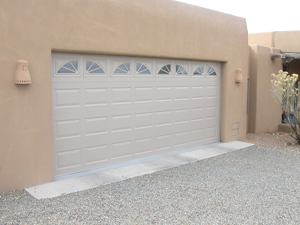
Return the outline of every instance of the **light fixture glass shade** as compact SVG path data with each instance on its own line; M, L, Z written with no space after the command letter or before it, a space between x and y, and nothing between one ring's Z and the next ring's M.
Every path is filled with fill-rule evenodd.
M17 66L15 76L15 84L31 84L31 77L29 71L29 65L28 61L24 60L18 60L17 62Z
M236 71L235 78L235 82L239 83L242 82L243 82L243 78L242 69L237 68Z

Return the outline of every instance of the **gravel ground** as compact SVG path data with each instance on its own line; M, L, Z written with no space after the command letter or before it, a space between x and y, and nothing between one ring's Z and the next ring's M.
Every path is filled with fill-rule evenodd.
M246 141L258 144L251 147L197 162L151 174L142 176L116 183L51 199L37 200L23 190L0 194L0 224L277 224L300 224L300 146L296 145L288 135L276 133L277 134L248 134Z

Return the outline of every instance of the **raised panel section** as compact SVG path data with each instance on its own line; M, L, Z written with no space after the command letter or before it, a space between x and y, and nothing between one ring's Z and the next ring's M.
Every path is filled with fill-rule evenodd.
M95 146L87 147L86 150L86 163L87 165L91 164L100 163L108 160L108 146L106 145L101 145L99 146Z
M189 137L188 132L182 132L180 133L175 133L174 136L175 140L174 143L174 147L183 146L188 144L189 142Z
M171 123L170 125L160 126L154 128L154 136L162 136L172 134L174 129Z
M189 100L189 87L187 86L178 86L180 87L175 87L175 95L174 97L175 101L182 100Z
M57 108L61 108L76 107L80 107L80 89L76 88L78 89L73 88L75 89L55 89L54 92L54 107Z
M67 169L75 167L80 167L81 165L81 149L74 149L66 151L56 153L56 158L57 170Z
M106 117L96 117L92 118L86 118L85 121L85 134L86 136L97 135L101 134L108 133L109 126L108 125L108 118Z
M218 89L216 85L210 85L206 87L206 97L209 98L214 98L218 97Z
M127 87L113 87L111 90L111 100L112 104L130 104L131 102L131 88Z
M156 138L156 151L162 151L168 149L170 149L172 146L172 139L170 134L166 135L158 136Z
M125 141L121 142L113 143L112 146L111 151L112 155L112 159L117 159L121 158L128 157L131 155L132 148L131 141Z
M134 95L135 97L135 102L138 103L146 103L153 102L153 88L151 87L137 87L136 86Z
M172 111L161 111L156 113L156 125L159 126L171 125L172 123Z
M192 86L191 89L191 99L203 99L204 97L204 86Z
M178 110L174 111L174 121L175 125L177 123L185 123L189 122L189 110L187 109L180 109L182 110Z
M205 136L204 135L204 129L195 129L197 130L192 130L190 133L190 142L194 144L194 143L198 143L202 142Z
M112 130L112 132L128 131L131 130L131 126L132 122L131 119L132 119L131 115L114 115L116 116L112 116L111 126Z
M85 92L84 99L85 106L92 106L107 105L108 97L108 92L107 88L85 88L84 91Z
M172 87L170 86L165 86L163 87L157 87L156 90L156 100L157 102L172 101L173 97Z
M74 119L72 120L56 121L55 124L55 139L63 139L72 138L76 138L81 136L81 127L80 120L78 119Z
M216 118L217 116L217 107L207 107L206 110L206 118Z
M135 114L135 125L136 129L141 129L148 128L153 126L153 113L137 113L139 114Z
M211 138L215 138L216 136L216 127L208 127L210 128L206 128L205 131L205 135L206 139Z
M136 153L137 155L142 154L148 153L153 151L154 146L153 143L153 138L140 138L142 139L138 139L135 141L135 145Z
M191 121L193 122L198 120L202 120L204 117L204 108L202 107L198 108L192 108L191 111Z

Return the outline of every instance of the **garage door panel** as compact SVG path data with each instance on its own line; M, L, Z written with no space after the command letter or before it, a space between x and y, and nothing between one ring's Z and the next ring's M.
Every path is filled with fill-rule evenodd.
M157 86L156 89L156 102L171 102L173 99L173 87L170 85L166 85L162 86Z
M70 149L66 151L58 152L56 154L56 167L58 171L62 170L66 171L67 170L74 170L74 168L80 168L82 165L81 161L82 159L81 154L81 150L80 148L76 148L74 149Z
M190 129L191 131L194 130L205 128L206 122L204 119L200 119L198 120L193 120L190 125Z
M197 108L204 107L207 103L206 99L191 99L190 102L190 107L193 108Z
M132 155L132 151L133 145L131 140L123 140L121 141L112 143L110 152L111 154L111 159L116 159L123 158L127 157L127 158L131 156Z
M102 106L106 106L108 105L108 101L109 89L104 87L91 87L89 88L84 88L83 95L83 105L86 107Z
M127 105L132 103L132 88L130 87L112 87L111 90L111 104L114 105L123 104L127 104Z
M189 132L187 131L185 132L179 132L174 134L174 147L184 146L188 146L189 142Z
M219 123L218 118L216 117L212 118L208 118L204 120L204 121L206 125L206 127L211 126L213 126L218 127Z
M217 136L217 127L213 126L214 127L209 127L205 128L205 139L207 139L216 138Z
M107 145L96 145L94 146L90 146L85 148L86 160L86 165L91 165L95 166L95 164L100 164L97 166L101 166L102 165L109 160L108 154L109 150L109 146Z
M173 101L171 102L166 102L162 103L162 102L153 104L154 109L156 112L171 111L174 109L175 105Z
M173 115L172 110L163 110L165 111L160 111L156 112L155 118L156 120L156 126L160 126L171 125L172 123L172 119Z
M160 151L165 152L172 148L173 143L172 140L172 135L170 134L166 134L168 135L162 135L156 136L155 143L155 147L156 145L155 151Z
M80 118L77 118L73 119L59 120L54 122L54 139L56 140L71 139L76 138L80 138L81 136L81 120Z
M177 109L179 110L174 110L174 120L173 118L174 124L181 123L187 123L189 122L190 110L188 109Z
M180 110L189 109L191 107L191 103L190 100L180 100L176 101L176 99L173 104L172 109L176 111L176 110Z
M205 95L205 86L203 85L192 85L191 88L191 96L190 94L191 99L204 99Z
M155 131L155 127L147 127L149 128L135 129L133 132L133 136L135 140L150 138L151 138L156 135Z
M202 128L198 129L200 128L192 130L191 131L189 136L189 140L191 144L201 144L199 143L203 142L204 138L205 138L204 129Z
M219 64L215 63L179 61L131 57L78 55L68 54L53 54L52 91L53 101L53 138L55 169L55 176L93 169L122 162L198 146L220 140L220 83ZM72 71L68 74L59 73L60 67L66 64L69 69L74 68L67 63L72 59L77 70ZM209 65L216 73L210 70L211 76L206 72ZM197 70L197 74L193 74Z
M97 135L106 134L109 132L110 128L109 120L108 116L100 116L96 117L89 117L84 119L83 130L83 135L88 136Z
M173 127L173 134L176 134L185 132L189 132L190 128L191 125L187 122L188 123L184 123L174 124Z
M218 114L218 108L217 106L213 106L211 107L207 107L206 110L206 118L209 119L217 118Z
M190 94L190 90L189 85L182 85L178 86L175 86L174 89L174 99L175 101L182 100L189 100Z
M95 136L88 136L83 138L82 141L81 145L83 149L91 147L102 146L108 146L106 149L109 149L109 146L111 144L111 135L108 133L106 134Z
M131 114L123 113L125 114L113 115L111 117L111 131L112 133L119 132L129 131L133 129L132 124L133 126L133 119Z
M134 145L135 153L137 155L145 154L150 155L152 154L150 153L154 151L154 138L150 137L145 137L147 138L136 138ZM146 157L145 155L144 157Z
M154 128L154 132L156 136L163 136L168 134L172 134L173 132L173 127L171 122L170 124L166 124L157 126Z
M205 108L203 107L199 107L197 108L192 108L190 111L190 118L191 122L195 122L193 121L204 119L205 113Z
M153 112L145 111L147 112L136 113L134 116L134 120L135 128L138 129L142 129L146 128L153 127L154 121L154 114Z
M60 89L56 88L58 89L54 89L54 107L58 109L61 108L80 107L81 103L80 92L80 88L70 88Z
M207 85L206 88L206 98L217 98L218 96L218 86L216 85Z
M210 98L208 102L207 100L205 106L208 107L219 106L218 101L218 99L216 98L211 98L211 100Z
M154 88L151 86L142 86L140 85L134 88L134 102L137 103L151 103L155 101L154 96Z

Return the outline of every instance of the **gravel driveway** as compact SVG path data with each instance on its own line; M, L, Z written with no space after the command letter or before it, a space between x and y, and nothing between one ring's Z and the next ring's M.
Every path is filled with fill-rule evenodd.
M0 224L277 224L300 224L300 147L281 140L283 136L277 135L266 134L258 136L249 136L247 141L259 143L258 145L194 163L163 171L88 190L51 199L37 200L24 191L18 191L0 194Z

